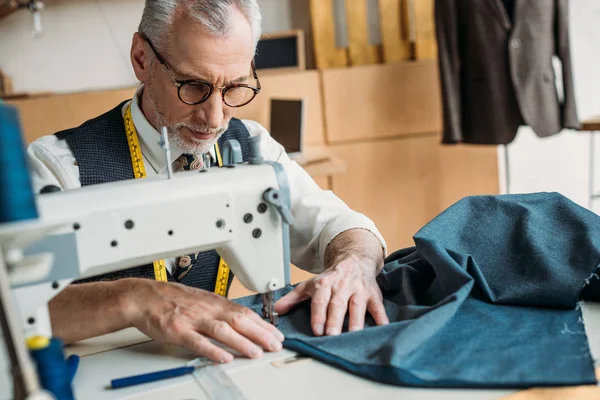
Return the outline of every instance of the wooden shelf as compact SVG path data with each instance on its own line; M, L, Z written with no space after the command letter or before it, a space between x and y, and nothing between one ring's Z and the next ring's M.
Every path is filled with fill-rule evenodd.
M345 163L341 160L331 155L325 147L319 146L315 146L306 148L301 155L293 158L312 178L345 173L346 172Z
M0 19L2 19L6 17L11 14L17 10L17 8L6 5L0 5Z
M340 160L332 157L328 159L328 160L316 163L312 163L307 165L303 167L306 172L314 178L315 177L328 176L333 175L342 174L346 172L345 164Z
M584 131L600 131L600 115L599 115L586 120L581 122L581 130Z

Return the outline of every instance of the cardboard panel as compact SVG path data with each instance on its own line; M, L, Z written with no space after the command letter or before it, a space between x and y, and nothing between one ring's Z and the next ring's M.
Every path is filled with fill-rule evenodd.
M329 179L327 176L320 176L318 177L312 177L322 190L329 190L331 189Z
M352 208L368 216L374 221L386 240L390 251L414 245L412 236L423 226L450 205L466 196L478 194L498 194L499 190L498 184L497 161L495 147L473 147L441 146L439 135L423 135L423 136L334 145L330 147L330 152L346 163L347 174L332 175L332 190Z
M113 108L123 101L131 98L135 92L136 88L58 95L49 95L11 100L6 101L19 109L22 126L27 144L44 135L49 135L62 130L76 126Z
M323 82L323 91L325 106L325 120L327 128L327 139L330 144L361 140L438 132L442 131L442 117L440 92L437 63L433 61L422 61L327 70L321 71Z
M51 134L61 130L77 126L83 122L100 114L114 107L124 100L131 98L135 92L136 88L121 89L60 95L47 95L6 101L18 107L20 113L27 142L31 142L41 136ZM296 73L265 75L260 77L263 90L250 104L237 110L236 117L256 120L269 129L270 98L301 98L305 100L305 132L304 143L310 145L319 145L324 143L323 122L319 78L317 71L305 71Z
M332 186L333 192L355 210L364 214L373 220L385 239L390 250L394 250L412 245L412 235L437 213L437 168L432 156L438 141L437 135L416 138L379 141L337 145L331 146L330 151L337 157L346 162L347 174L332 176Z
M236 117L252 119L260 123L268 129L270 124L270 98L289 99L304 99L305 115L304 144L311 145L324 144L324 136L321 93L318 71L305 71L286 74L273 74L259 75L262 87L261 93L249 104L236 110Z
M500 194L498 158L497 146L457 145L438 145L436 154L439 160L439 208L440 212L466 196L480 194Z

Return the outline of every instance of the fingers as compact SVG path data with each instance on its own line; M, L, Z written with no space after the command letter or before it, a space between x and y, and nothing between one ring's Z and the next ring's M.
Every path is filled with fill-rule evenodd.
M349 318L348 331L352 332L364 329L364 324L367 305L366 299L359 294L355 294L350 298L349 305Z
M299 303L306 300L310 297L305 289L306 289L306 283L301 283L303 284L298 285L295 289L277 301L275 305L275 311L282 315L287 313Z
M179 337L180 339L180 344L182 345L197 355L205 357L217 363L227 363L233 361L234 358L232 354L217 346L205 337L194 331L190 330L191 331L182 332Z
M195 353L218 362L228 362L233 360L233 355L220 347L209 339L213 339L249 358L257 358L263 355L262 347L269 351L276 351L281 350L284 336L277 328L262 320L259 315L248 309L210 292L185 287L178 285L165 285L167 290L163 289L161 300L162 310L155 306L156 311L145 315L143 320L136 327L149 336L160 341L184 346ZM168 301L164 301L165 296Z
M227 322L219 320L204 320L198 328L199 332L218 341L223 344L237 351L248 358L260 358L263 354L262 349L250 340L233 329Z
M352 294L353 293L345 288L334 293L331 298L327 311L326 335L331 336L338 335L341 333L345 316L348 309L348 302Z
M282 342L286 339L283 333L276 327L270 323L264 320L261 316L254 312L251 312L251 314L250 318L257 324L261 327L267 330L274 335L275 335L276 339Z
M311 306L311 325L313 332L316 336L321 336L324 334L325 326L327 319L327 310L331 297L331 286L324 286L315 290L315 292L312 297Z
M375 321L376 325L386 325L390 323L388 318L381 298L373 296L369 300L367 308L369 312Z
M247 309L240 312L234 312L229 321L232 328L237 332L253 342L261 346L266 350L274 352L281 350L282 346L283 334L280 333L281 337L276 336L275 331L279 332L274 326L260 319L257 314ZM258 322L252 315L253 314L259 318Z

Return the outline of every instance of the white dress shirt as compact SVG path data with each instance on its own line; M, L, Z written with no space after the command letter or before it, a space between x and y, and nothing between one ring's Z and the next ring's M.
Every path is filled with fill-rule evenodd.
M353 228L362 228L371 231L380 241L385 254L387 245L372 221L365 216L352 210L340 199L330 191L322 190L306 172L295 162L290 159L282 146L273 139L265 128L255 121L242 120L251 136L261 136L261 153L264 159L282 164L287 175L290 187L292 212L296 221L290 228L291 260L293 264L310 272L318 273L324 270L324 255L326 247L338 234ZM28 157L32 171L32 181L37 194L45 185L54 185L66 190L80 188L79 171L76 161L65 140L60 140L54 135L40 137L27 148ZM147 174L153 176L164 173L166 168L164 153L158 141L160 135L144 116L138 104L138 93L123 108L124 115L127 105L131 104L132 119L137 131ZM183 152L171 143L170 147L172 160L176 160ZM167 261L169 270L172 271L174 260ZM214 160L214 147L210 152Z

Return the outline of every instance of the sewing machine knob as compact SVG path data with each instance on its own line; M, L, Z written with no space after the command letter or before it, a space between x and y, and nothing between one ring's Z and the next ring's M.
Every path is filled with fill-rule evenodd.
M240 143L236 139L232 139L226 141L223 146L222 154L222 158L223 166L229 167L235 164L241 164L243 161L242 151Z
M282 200L280 191L274 188L270 188L265 191L263 195L263 199L268 203L274 206L280 214L285 223L290 225L294 223L294 219L292 214L290 210L287 206Z
M260 214L262 214L266 212L268 207L266 203L261 202L258 206L257 209Z

